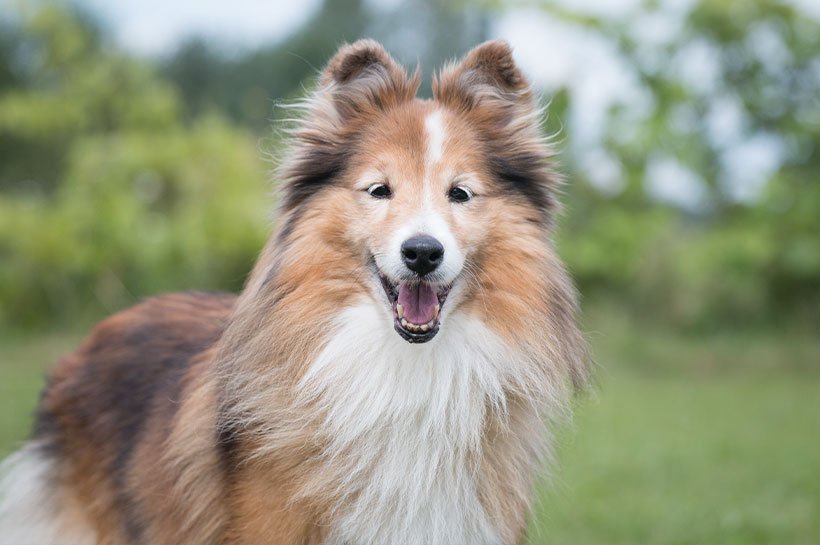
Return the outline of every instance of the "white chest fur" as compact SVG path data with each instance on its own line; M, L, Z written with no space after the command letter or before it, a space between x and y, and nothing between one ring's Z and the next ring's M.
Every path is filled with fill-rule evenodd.
M395 333L383 310L368 302L345 310L336 334L310 368L301 384L301 395L318 403L326 417L322 423L331 443L325 454L328 466L339 475L340 511L327 541L333 544L384 545L498 544L498 532L479 501L476 487L483 426L490 412L505 413L504 370L510 368L510 350L479 320L457 315L449 316L436 338L423 345L408 344Z

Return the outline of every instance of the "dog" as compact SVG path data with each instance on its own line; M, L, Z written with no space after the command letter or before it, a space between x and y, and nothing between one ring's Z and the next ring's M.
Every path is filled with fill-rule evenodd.
M182 293L154 297L99 323L76 351L60 360L49 376L30 441L6 461L0 517L0 543L18 545L234 545L367 545L522 544L537 478L550 452L549 429L570 410L573 393L588 381L585 344L577 323L577 293L551 242L562 179L555 173L552 148L539 130L543 111L505 42L488 41L442 69L434 80L432 100L418 100L419 70L410 76L377 42L364 39L341 47L319 76L316 90L296 107L300 110L281 169L277 228L261 254L241 294Z

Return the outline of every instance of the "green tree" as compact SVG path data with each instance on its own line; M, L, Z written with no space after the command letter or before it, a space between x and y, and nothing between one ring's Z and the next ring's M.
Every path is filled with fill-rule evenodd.
M259 197L266 193L266 173L253 137L213 113L183 124L179 97L172 86L158 78L151 68L117 52L73 11L52 4L20 14L20 46L30 52L24 80L0 90L0 210L0 323L18 326L52 320L73 320L77 314L110 312L156 291L185 288L239 288L267 229L269 203Z
M715 327L729 323L765 321L802 315L810 323L820 323L820 237L820 156L816 152L820 144L820 24L795 7L773 0L701 0L680 17L680 29L646 40L646 29L663 22L670 8L663 3L648 3L618 17L605 17L549 6L548 11L569 25L591 31L611 43L638 81L641 96L637 104L615 104L607 113L602 145L620 164L624 189L612 196L589 187L588 170L577 164L571 166L576 182L570 189L570 213L562 239L569 261L587 291L614 294L636 306L642 314L667 319L676 324ZM658 156L667 157L697 177L703 193L696 205L683 208L658 202L647 186L655 172L651 164ZM574 95L566 94L567 108L573 108Z

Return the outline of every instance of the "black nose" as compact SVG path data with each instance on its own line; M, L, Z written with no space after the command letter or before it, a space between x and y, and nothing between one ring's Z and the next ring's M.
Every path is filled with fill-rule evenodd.
M444 249L443 245L436 239L428 235L418 235L408 239L402 244L401 249L403 260L407 267L418 275L422 276L435 270L443 261Z

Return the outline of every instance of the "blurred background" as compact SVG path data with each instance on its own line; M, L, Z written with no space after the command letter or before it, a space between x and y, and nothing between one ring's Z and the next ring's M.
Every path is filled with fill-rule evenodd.
M239 290L273 223L272 171L281 142L275 125L288 114L276 106L303 94L338 44L365 36L377 38L406 66L422 65L428 97L431 70L485 39L501 37L513 44L517 60L549 105L545 126L560 152L560 168L568 177L557 243L583 294L584 323L598 368L594 393L580 398L574 424L561 432L557 475L543 490L531 523L532 544L820 544L820 2L809 0L607 0L461 3L430 0L235 0L231 1L77 0L73 3L0 0L0 456L9 453L26 436L46 368L78 343L89 324L150 294L179 289Z

